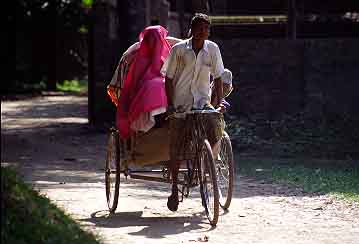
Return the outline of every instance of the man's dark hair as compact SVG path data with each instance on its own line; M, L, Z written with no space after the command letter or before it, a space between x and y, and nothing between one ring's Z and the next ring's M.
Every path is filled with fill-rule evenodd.
M211 22L209 16L205 14L201 13L195 13L195 14L192 19L191 22L191 28L192 28L196 25L201 22L205 22L206 23L211 24Z

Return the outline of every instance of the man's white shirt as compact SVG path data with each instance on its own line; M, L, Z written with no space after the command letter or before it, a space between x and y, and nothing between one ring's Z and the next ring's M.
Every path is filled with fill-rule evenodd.
M162 71L168 78L173 79L174 85L174 95L173 102L175 107L182 106L186 110L190 110L191 108L202 109L205 104L210 104L211 98L210 75L212 75L215 79L220 77L224 71L223 63L220 51L217 44L209 40L205 40L203 47L199 52L197 56L192 48L192 39L187 39L174 45L162 68Z

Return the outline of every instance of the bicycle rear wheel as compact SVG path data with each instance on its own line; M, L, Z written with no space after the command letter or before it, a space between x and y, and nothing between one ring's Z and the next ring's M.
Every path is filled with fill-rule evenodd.
M220 159L215 160L216 164L216 172L219 190L219 202L220 206L224 209L228 209L231 203L234 186L234 162L231 142L228 135L225 131L221 141Z
M109 137L107 148L107 152L105 168L105 179L106 197L109 210L112 214L116 210L118 203L119 192L120 182L120 161L119 140L119 136L116 130L112 130Z
M219 195L216 174L214 161L211 147L208 140L204 140L202 148L199 155L199 159L200 175L199 173L200 181L200 189L202 201L202 205L204 206L207 217L211 225L214 226L217 224L219 215Z

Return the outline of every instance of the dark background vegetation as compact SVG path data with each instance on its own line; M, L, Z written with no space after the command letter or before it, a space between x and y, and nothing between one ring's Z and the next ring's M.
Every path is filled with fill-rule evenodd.
M11 32L8 36L9 48L5 48L6 58L11 67L15 60L15 69L8 78L13 82L2 82L2 93L27 91L31 88L36 88L52 90L56 90L56 82L75 79L87 79L89 50L88 46L89 38L94 38L89 31L92 15L93 4L103 4L107 1L81 0L15 0L15 17L6 13L10 24L14 24L15 28L11 27ZM358 31L354 31L358 24L359 4L354 1L303 1L296 1L296 35L300 38L349 38L358 37ZM246 21L235 22L228 20L214 26L212 32L225 39L236 38L244 39L249 38L253 39L272 38L287 38L288 26L283 19L269 21L253 18ZM289 1L278 0L264 1L197 1L198 2L207 2L207 11L212 15L237 16L280 15L284 16L288 14ZM118 1L119 19L129 15L127 7L141 8L140 3L135 6L127 1ZM119 30L129 36L137 36L137 32L131 34L130 21L121 19L121 25ZM200 3L194 4L195 1L185 1L183 5L184 12L191 14L194 6L200 6ZM169 1L171 10L181 12L178 8L180 1ZM123 50L135 40L121 40L123 46L118 49ZM225 8L218 8L225 4ZM223 14L217 10L222 9ZM187 26L187 22L183 26ZM123 39L124 35L120 35Z
M13 22L15 29L11 31L11 38L15 33L15 39L9 40L12 47L15 43L15 52L9 52L8 62L15 61L15 71L7 78L11 79L7 81L2 81L2 94L11 93L28 92L36 90L56 90L56 82L61 82L65 80L79 79L86 79L87 75L87 64L88 50L87 46L88 32L88 11L92 1L80 0L68 0L70 1L56 0L49 1L43 0L17 0L15 3L15 17L9 20Z
M170 10L179 14L181 38L188 30L188 16L195 10L214 16L211 38L219 44L226 67L233 71L235 90L229 99L232 107L227 116L227 128L236 154L242 158L236 166L245 174L262 175L303 187L305 191L344 194L358 201L359 113L357 102L359 86L359 1L341 0L328 0L322 1L296 0L207 0L169 0ZM3 8L1 12L6 16L5 27L7 31L3 48L4 62L1 85L2 100L15 94L39 94L43 91L76 90L80 84L89 87L89 121L103 128L105 120L113 122L115 109L106 95L106 86L123 51L136 40L138 34L144 27L146 0L16 0L12 2L15 8L14 13ZM83 232L73 221L49 201L22 183L11 170L1 169L1 206L2 223L1 240L10 243L97 243L94 236ZM327 168L304 158L325 159ZM115 34L111 32L109 23L115 23ZM244 158L273 158L261 161ZM288 158L300 158L289 165ZM339 165L331 164L329 159L340 161ZM277 162L277 158L284 159L285 163Z
M348 154L344 148L339 155L352 157L359 154L359 113L356 100L359 87L358 47L359 1L313 1L303 0L239 1L235 0L217 1L188 1L170 0L170 11L177 12L182 23L180 33L186 33L188 25L185 15L191 15L194 10L206 12L210 15L220 17L213 20L212 37L220 46L225 65L233 71L236 89L231 97L232 108L229 113L238 119L242 119L242 125L248 133L260 138L276 138L279 134L281 140L294 140L301 135L306 138L302 151L308 152L307 147L315 141L323 148L328 143L343 148L343 141L348 142ZM89 87L89 120L102 126L105 119L110 122L114 120L114 108L105 93L106 86L112 75L122 51L135 41L138 33L144 26L145 1L117 0L117 9L111 9L110 1L98 0L16 0L15 5L15 16L9 15L8 20L14 23L7 40L10 48L5 48L7 64L1 85L1 94L28 93L58 89L57 84L73 84L66 81L78 80ZM109 23L117 23L115 37L110 37ZM336 141L322 140L329 136ZM251 123L255 125L252 130Z

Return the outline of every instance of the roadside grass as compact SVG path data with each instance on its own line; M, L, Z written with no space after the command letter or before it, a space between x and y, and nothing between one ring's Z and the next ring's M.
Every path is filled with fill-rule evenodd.
M78 223L77 223L56 206L47 198L41 195L36 191L32 189L20 179L14 170L7 167L1 167L1 190L2 194L1 203L1 243L46 243L67 244L71 243L86 244L96 244L100 243L99 238L81 229Z
M305 192L312 193L323 193L332 195L332 196L354 202L359 202L359 169L358 165L351 165L344 162L334 162L336 163L301 159L281 159L277 160L271 159L248 159L240 158L237 162L240 174L252 176L260 178L266 178L278 183L287 183L302 188Z
M66 92L81 93L86 93L88 89L88 87L87 89L88 84L87 80L64 80L64 81L56 84L56 87L58 91Z

